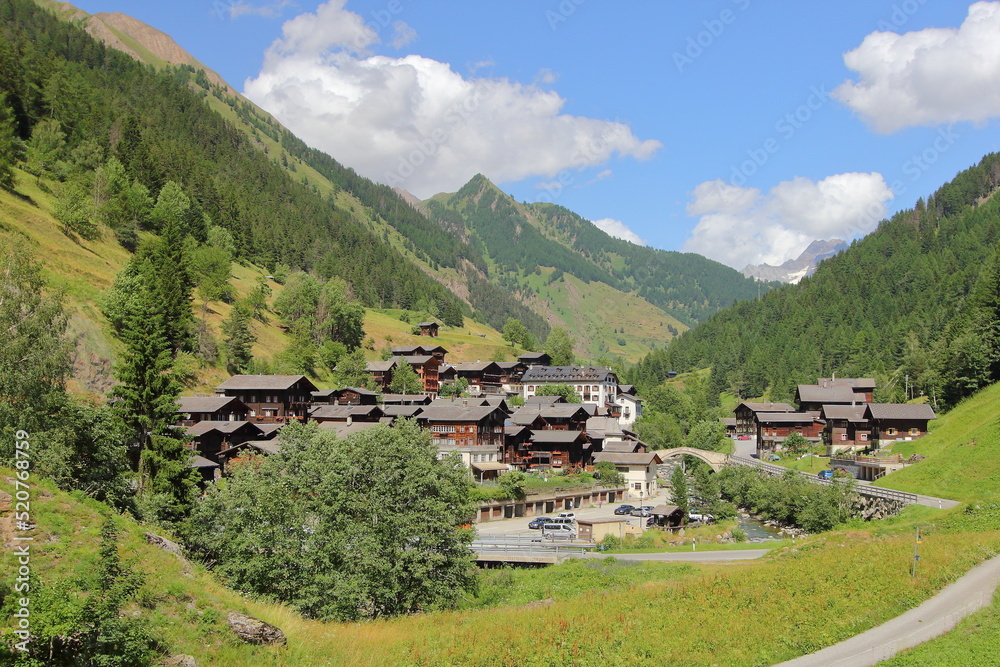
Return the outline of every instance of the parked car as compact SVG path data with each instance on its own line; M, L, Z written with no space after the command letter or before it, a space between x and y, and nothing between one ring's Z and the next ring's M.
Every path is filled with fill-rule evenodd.
M576 517L575 512L568 511L558 513L558 518L565 518L570 520L575 521Z
M631 510L631 516L638 517L649 517L650 515L651 506L645 506L641 507L638 507Z
M629 515L635 507L630 504L623 504L614 509L614 515Z
M528 525L528 529L540 529L547 523L549 523L553 520L549 517L543 517L537 517L531 520Z
M780 461L781 459L782 458L778 455L773 453L767 456L768 461Z
M710 514L706 513L695 512L691 512L689 515L689 521L693 522L697 522L708 523L714 521L714 516Z
M561 517L561 516L549 520L548 524L562 524L572 526L574 525L575 521L574 519L567 517Z
M750 440L751 436L744 434L742 435L738 435L737 438L739 440Z
M832 480L834 475L833 470L821 470L817 475L818 478L822 480Z
M575 539L577 534L575 528L570 525L559 523L547 523L542 528L542 536L551 539Z

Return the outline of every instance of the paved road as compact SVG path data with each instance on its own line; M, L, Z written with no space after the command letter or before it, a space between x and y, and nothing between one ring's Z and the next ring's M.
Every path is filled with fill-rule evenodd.
M995 590L1000 583L1000 557L996 557L977 567L921 605L886 623L854 637L812 654L780 664L791 667L849 667L874 665L893 656L903 649L911 648L953 629L960 620L991 603Z

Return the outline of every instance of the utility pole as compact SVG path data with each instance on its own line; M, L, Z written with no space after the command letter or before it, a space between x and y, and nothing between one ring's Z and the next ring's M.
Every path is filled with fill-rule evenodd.
M918 526L916 529L916 534L914 546L913 559L911 566L911 577L916 577L916 571L917 563L920 559L918 552L918 545L922 543L922 540L920 536L920 530Z

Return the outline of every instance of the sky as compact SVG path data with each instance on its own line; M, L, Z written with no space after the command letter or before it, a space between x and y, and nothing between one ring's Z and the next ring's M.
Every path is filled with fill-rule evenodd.
M575 211L615 236L661 249L696 252L741 270L746 264L779 263L799 255L813 239L859 239L890 214L912 206L1000 145L1000 3L935 0L842 0L834 4L781 0L701 0L694 2L579 0L508 0L504 2L445 2L441 0L185 0L157 3L118 0L78 0L75 4L89 13L121 11L160 29L307 142L372 179L408 190L421 198L455 190L481 172L519 201L550 201Z

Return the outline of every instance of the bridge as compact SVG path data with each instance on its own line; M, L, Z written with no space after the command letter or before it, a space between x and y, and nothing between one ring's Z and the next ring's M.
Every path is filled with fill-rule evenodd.
M513 535L482 536L471 543L470 548L476 555L475 560L479 563L509 563L546 565L559 563L568 558L581 557L589 550L596 547L596 543L579 540L553 540L536 537Z
M679 447L671 449L655 450L662 460L674 458L685 455L690 455L698 458L706 462L711 467L714 472L719 472L728 462L730 457L723 453L704 450L688 447Z

